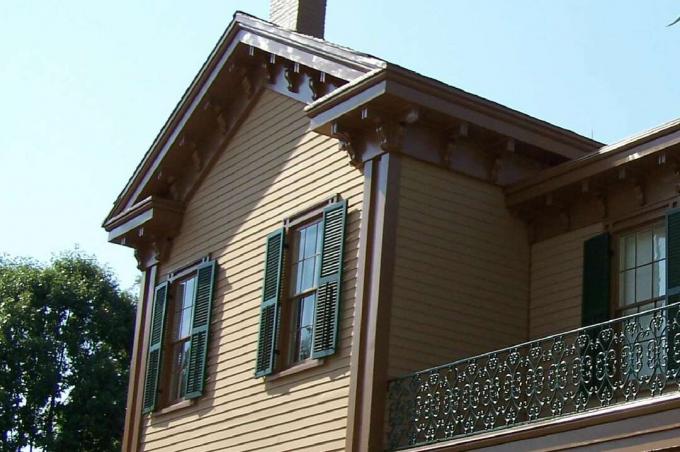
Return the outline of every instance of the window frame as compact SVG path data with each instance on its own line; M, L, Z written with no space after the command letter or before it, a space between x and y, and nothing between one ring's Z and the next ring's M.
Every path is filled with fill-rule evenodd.
M163 340L164 356L167 358L162 360L159 395L160 394L161 406L165 407L170 406L185 400L186 390L186 373L181 377L181 381L177 382L173 381L175 376L178 372L178 368L174 358L176 352L175 348L181 344L186 344L191 342L191 328L193 320L193 307L196 295L197 274L195 270L185 275L180 279L169 283L168 287L169 289L166 308L166 328ZM180 300L178 294L179 285L190 280L194 280L191 297L191 303L188 308L189 309L188 324L188 331L186 335L178 338L175 337L175 330L178 313L186 308L178 309L178 304L183 302L184 297ZM175 384L180 384L184 388L177 391L182 394L175 397ZM185 359L188 361L188 357L191 347L187 348ZM186 296L184 290L182 295ZM186 364L188 371L188 362Z
M194 304L195 306L198 286L198 270L204 264L211 261L210 256L207 256L167 273L167 276L158 282L157 286L163 283L167 284L167 291L163 332L163 336L161 340L161 360L159 373L155 408L149 414L161 415L184 407L194 405L195 398L187 398L187 373L182 378L183 394L175 399L171 395L172 378L174 373L174 347L178 342L190 343L192 335ZM178 341L173 340L177 302L181 302L177 299L178 285L191 279L195 279L191 297L190 314L188 319L189 329L187 336ZM186 353L188 361L191 351L191 346L189 346ZM217 271L217 265L215 261L215 271ZM190 367L187 362L187 372Z
M329 206L341 201L341 197L336 194L290 215L283 220L283 225L285 233L285 248L283 269L280 322L278 346L278 354L273 373L267 378L274 378L285 375L297 369L303 370L312 367L323 364L323 359L313 358L311 350L309 356L302 360L293 360L294 344L293 335L295 328L295 314L297 310L292 306L293 300L297 300L314 293L314 301L312 311L316 309L318 282L318 268L315 268L314 287L295 295L291 295L292 275L292 253L293 247L292 236L293 232L318 222L320 226L318 234L322 234L323 218L324 209ZM315 321L312 316L312 326ZM323 247L322 239L319 244ZM319 248L319 257L322 252Z
M621 276L623 271L620 267L621 256L620 239L631 234L635 234L641 231L649 229L653 231L658 227L662 227L666 236L665 254L663 259L655 261L652 254L651 266L654 262L663 261L666 267L665 271L667 275L667 263L668 256L667 243L667 236L668 234L665 216L654 215L643 219L635 223L631 223L619 228L612 230L611 262L610 289L611 296L610 303L610 318L613 319L623 317L630 314L624 314L624 311L631 309L638 309L637 313L641 313L647 310L657 308L657 303L661 302L665 305L667 286L666 277L662 283L664 291L664 295L656 297L653 296L653 286L652 289L652 297L648 299L628 305L624 306L620 304L620 300L621 292L620 288ZM630 269L641 268L637 265ZM650 305L645 309L641 309L645 305ZM654 240L654 234L651 239Z

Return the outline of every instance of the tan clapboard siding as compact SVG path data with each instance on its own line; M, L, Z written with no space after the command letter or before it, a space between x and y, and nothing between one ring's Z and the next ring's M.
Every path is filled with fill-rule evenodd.
M337 141L310 132L301 104L266 89L214 165L187 206L181 229L159 271L161 275L208 255L217 260L218 264L204 395L192 406L162 415L156 414L145 419L142 436L143 450L235 450L340 450L344 448L349 388L349 362L358 258L358 245L363 193L363 175L349 165L346 155L338 149ZM272 381L254 378L254 363L257 344L265 236L281 225L284 218L337 194L348 200L349 208L346 237L338 351L321 366Z
M506 208L502 190L495 186L404 157L400 179L394 289L390 331L389 374L393 377L503 347L526 340L529 287L529 249L526 229L521 221L512 217Z
M573 231L533 244L531 248L531 289L530 312L530 338L538 338L581 327L581 312L583 249L583 241L601 232L603 228L601 224L596 224Z

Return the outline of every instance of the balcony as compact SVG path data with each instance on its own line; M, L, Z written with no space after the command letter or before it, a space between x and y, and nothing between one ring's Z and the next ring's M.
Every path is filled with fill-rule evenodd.
M415 373L390 381L388 389L388 421L387 450L400 450L468 437L474 435L591 412L616 405L678 392L680 365L680 302L660 308L551 336Z

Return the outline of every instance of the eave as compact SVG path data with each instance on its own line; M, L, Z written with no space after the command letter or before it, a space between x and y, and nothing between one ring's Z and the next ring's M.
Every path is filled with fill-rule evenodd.
M509 108L427 77L394 65L389 64L383 69L377 69L359 78L311 104L305 109L311 120L311 128L323 134L331 134L330 129L333 123L344 117L365 107L370 103L399 103L427 109L495 132L505 136L537 147L567 159L578 158L601 147L603 144Z
M680 118L610 145L603 147L597 151L579 158L542 171L535 176L506 188L506 197L508 205L512 207L542 197L576 183L588 180L608 171L619 169L635 164L654 155L669 150L680 143ZM668 159L674 158L669 155ZM677 164L679 162L668 162Z
M136 248L142 243L149 244L165 239L168 235L172 235L179 227L183 210L183 206L173 201L152 197L148 197L124 212L108 220L104 225L105 230L109 233L108 241Z
M282 29L270 23L238 11L222 36L158 134L119 196L103 223L106 224L113 218L133 206L139 199L150 180L156 174L168 151L180 141L186 125L201 105L205 104L207 92L240 46L248 46L325 73L338 79L348 81L358 77L367 72L386 65L383 61L319 39Z

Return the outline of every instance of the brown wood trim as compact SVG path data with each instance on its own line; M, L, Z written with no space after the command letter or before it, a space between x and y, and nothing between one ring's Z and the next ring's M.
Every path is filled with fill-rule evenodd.
M148 346L148 338L150 327L154 293L157 274L157 266L153 265L144 272L140 289L140 299L137 309L135 325L135 330L129 378L128 391L122 448L122 452L137 452L139 445L142 415L141 410L143 400L143 392Z
M546 169L534 177L516 184L506 189L506 194L508 205L513 206L566 186L597 175L605 171L613 169L665 150L680 143L680 123L649 135L643 135L635 141L628 141L606 147L599 151L570 162L566 162L553 168Z
M223 69L239 45L248 45L292 59L301 63L349 81L362 73L386 65L382 60L351 51L325 42L277 27L247 14L237 13L222 35L185 92L119 196L107 217L106 222L119 213L139 194L138 186L144 185L172 145L208 91L208 88Z
M341 200L340 194L336 194L320 202L316 202L291 214L283 220L284 227L287 229L305 223L314 218L322 215L324 208Z
M181 400L158 411L151 414L152 417L155 417L171 413L185 408L190 407L196 404L196 399L184 399L186 400Z
M363 168L363 195L359 243L357 274L351 350L350 359L350 382L348 408L348 417L346 435L346 451L355 450L355 432L360 428L357 424L361 417L361 394L360 389L363 372L363 364L365 360L366 348L364 339L365 335L365 291L366 281L370 280L370 261L371 238L369 232L372 228L374 171L375 161L369 161Z
M326 124L365 105L367 93L374 92L368 99L383 94L401 99L405 103L425 107L536 146L545 150L570 158L576 158L599 148L604 144L578 134L467 92L393 65L388 65L385 69L363 77L343 89L321 99L310 105L306 111L312 122L312 129L316 130L324 128Z
M627 404L616 405L596 411L553 419L542 422L514 427L509 429L492 432L426 446L416 447L408 449L409 452L419 452L442 451L450 452L482 448L550 435L584 428L671 410L680 408L680 395L674 394L663 399L647 399ZM598 438L596 441L584 441L580 444L574 444L573 446L593 444L608 440L620 439L632 436L641 432L636 431L628 434ZM663 430L664 428L648 429L649 432ZM674 424L667 428L675 428Z
M394 154L383 153L365 166L372 165L370 172L370 219L365 233L368 237L365 260L366 267L363 273L362 314L358 359L356 368L352 368L356 386L350 388L351 409L349 423L351 430L348 435L347 446L349 450L383 450L389 343L389 331L394 265L394 259L398 206L398 198L401 156Z

